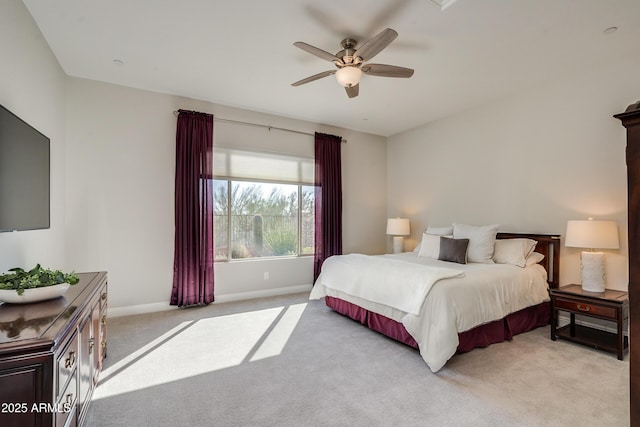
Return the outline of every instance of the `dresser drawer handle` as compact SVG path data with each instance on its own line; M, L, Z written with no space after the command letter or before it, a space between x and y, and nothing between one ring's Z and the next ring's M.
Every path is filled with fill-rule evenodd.
M589 312L591 308L590 306L586 305L577 304L578 311L579 310L585 312Z
M102 325L106 325L107 321L107 316L105 315L103 315L101 319L101 321Z
M68 393L65 397L65 405L70 408L73 402L74 398L74 397L73 393Z
M101 298L102 300L106 300L107 298L107 293L105 292L101 294Z
M66 369L67 369L71 368L75 363L76 359L75 352L73 351L71 351L65 361L64 365Z

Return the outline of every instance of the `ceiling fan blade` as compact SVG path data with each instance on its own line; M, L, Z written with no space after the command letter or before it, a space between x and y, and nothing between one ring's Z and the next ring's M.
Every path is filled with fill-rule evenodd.
M330 71L325 71L311 76L293 83L292 82L292 86L298 86L317 80L328 76L336 73L337 70L328 70Z
M368 75L385 77L408 78L414 74L414 70L409 68L383 64L364 64L361 68L364 73Z
M362 58L362 61L365 62L371 59L390 44L399 34L393 29L387 28L372 38L367 41L355 52L354 56Z
M359 84L356 84L358 85L347 87L345 87L346 92L349 98L353 98L358 96L359 92Z
M295 46L299 48L320 58L324 59L328 61L339 61L341 59L332 54L323 50L303 42L298 41L294 43L294 47Z

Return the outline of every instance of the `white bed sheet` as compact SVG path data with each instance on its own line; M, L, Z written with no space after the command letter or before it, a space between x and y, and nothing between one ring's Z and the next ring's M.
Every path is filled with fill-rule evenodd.
M390 306L365 300L360 297L342 292L333 285L331 289L323 285L320 276L311 292L310 299L319 299L327 295L339 298L402 323L419 345L421 355L433 373L439 371L455 353L459 343L457 334L475 327L502 318L511 313L549 300L546 270L540 265L534 265L523 268L507 264L481 264L477 263L459 264L418 257L413 253L371 256L371 262L376 262L377 257L384 257L422 264L455 269L464 271L464 277L444 278L433 285L418 315L411 314Z

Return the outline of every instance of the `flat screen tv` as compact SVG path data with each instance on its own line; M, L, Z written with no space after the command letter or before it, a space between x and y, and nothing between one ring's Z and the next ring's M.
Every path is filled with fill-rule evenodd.
M45 136L0 104L0 232L42 229L50 228L50 139Z

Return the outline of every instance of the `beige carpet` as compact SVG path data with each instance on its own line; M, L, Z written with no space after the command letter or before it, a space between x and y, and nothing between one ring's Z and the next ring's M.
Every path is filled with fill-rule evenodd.
M514 340L453 357L439 373L433 375L416 350L386 338L328 309L319 301L307 301L306 293L286 296L110 319L108 325L108 358L88 414L88 426L517 426L576 426L591 425L620 427L629 425L629 363L610 354L561 341L551 342L548 327L517 336Z

